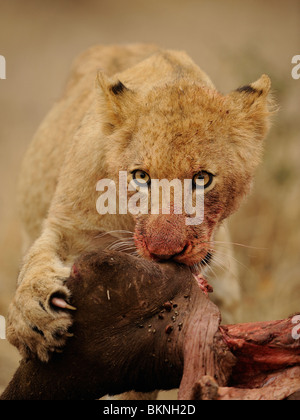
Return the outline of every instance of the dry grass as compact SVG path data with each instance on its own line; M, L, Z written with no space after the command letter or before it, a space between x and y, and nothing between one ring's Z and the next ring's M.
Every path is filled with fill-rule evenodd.
M300 246L300 181L299 112L300 82L291 78L291 57L299 53L299 31L300 3L295 0L279 1L197 0L130 0L125 2L120 0L55 1L49 2L12 0L1 5L0 25L1 45L0 54L5 56L7 61L7 81L0 81L0 258L0 314L5 315L14 290L20 259L20 237L15 204L15 188L18 170L22 156L37 126L60 92L73 56L91 45L101 43L140 42L155 42L165 47L185 50L208 72L219 89L225 92L257 79L263 73L269 74L273 82L274 93L281 107L266 145L264 162L257 174L256 183L251 196L231 222L233 240L254 248L236 247L244 293L242 321L281 318L300 310L299 250ZM16 366L18 358L17 352L1 339L0 344L0 390L7 382Z

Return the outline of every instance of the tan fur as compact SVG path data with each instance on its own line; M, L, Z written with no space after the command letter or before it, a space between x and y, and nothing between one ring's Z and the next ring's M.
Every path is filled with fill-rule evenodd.
M75 62L63 96L55 105L39 128L26 155L21 172L19 202L26 240L26 252L18 282L18 288L10 310L7 335L10 342L17 346L22 354L35 353L43 360L48 360L49 354L65 343L68 329L72 323L70 315L62 311L54 311L49 302L54 293L69 299L69 293L63 283L64 278L68 277L73 259L84 251L106 246L112 239L99 233L123 230L135 232L136 244L141 255L148 257L147 249L150 245L163 254L174 252L175 243L188 243L187 252L176 260L191 265L204 258L207 251L215 247L213 242L219 234L222 241L229 241L224 220L238 208L242 199L249 191L255 169L261 159L262 141L268 132L270 111L268 95L271 80L265 75L246 88L224 95L217 92L207 75L183 52L165 51L151 45L130 45L128 46L93 47L79 57ZM135 217L131 215L99 215L96 210L97 193L96 182L104 177L117 181L119 170L141 169L158 179L191 178L202 169L215 174L214 181L205 194L205 220L199 227L184 227L182 218L171 215L154 220L154 215ZM240 296L235 267L229 268L227 273L218 274L214 281L215 297L224 309L224 315L230 315L237 305ZM111 90L120 80L126 88L116 94ZM224 252L230 257L231 250L229 246Z

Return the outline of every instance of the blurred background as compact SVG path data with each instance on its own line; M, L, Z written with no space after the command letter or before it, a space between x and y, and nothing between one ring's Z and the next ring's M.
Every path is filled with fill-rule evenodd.
M138 42L156 43L165 48L185 50L203 70L207 72L219 90L224 93L256 80L264 72L271 77L275 97L281 106L266 144L264 161L256 175L256 182L251 195L237 214L230 219L232 241L248 246L235 246L243 293L243 310L240 321L251 321L279 319L300 310L300 81L291 77L292 57L300 53L300 0L110 0L55 0L44 2L37 0L0 0L0 55L5 56L7 64L7 80L0 80L0 314L5 316L14 291L21 258L20 249L20 233L16 205L16 185L21 159L38 125L59 95L64 84L73 58L91 45ZM17 351L4 340L0 340L0 393L16 368L19 358Z

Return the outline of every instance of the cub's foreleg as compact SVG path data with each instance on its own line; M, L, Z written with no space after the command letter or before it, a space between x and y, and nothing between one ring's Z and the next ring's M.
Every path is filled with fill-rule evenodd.
M17 347L23 356L33 353L38 355L41 360L48 361L49 353L57 350L64 345L69 334L68 330L72 323L71 314L72 306L68 304L69 298L69 291L64 285L64 280L70 275L70 266L65 264L60 253L62 246L60 232L52 226L47 226L41 236L35 242L26 255L18 280L18 287L9 311L7 337L10 342Z

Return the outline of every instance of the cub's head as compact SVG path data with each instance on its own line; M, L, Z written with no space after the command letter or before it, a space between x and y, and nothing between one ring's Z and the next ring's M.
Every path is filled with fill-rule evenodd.
M99 73L98 78L101 116L103 130L107 140L106 161L109 175L118 185L119 171L127 171L128 181L148 189L149 213L133 215L136 248L142 256L157 260L173 259L190 266L199 266L208 264L213 252L213 240L216 229L224 219L237 210L243 197L249 192L255 170L261 159L264 138L268 131L271 112L268 95L270 88L270 79L265 75L255 82L240 88L225 96L206 83L185 78L178 78L172 82L165 82L143 89L132 89L125 81L111 80ZM164 204L159 200L159 214L152 214L150 205L154 180L180 180L184 186L184 180L191 180L193 203L195 204L197 185L201 183L204 194L204 217L202 223L193 225L186 222L190 216L184 211L179 215L174 194L170 195L169 211L164 211ZM134 192L128 192L129 200Z

